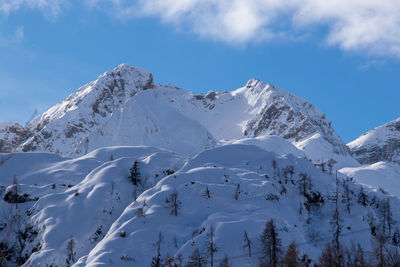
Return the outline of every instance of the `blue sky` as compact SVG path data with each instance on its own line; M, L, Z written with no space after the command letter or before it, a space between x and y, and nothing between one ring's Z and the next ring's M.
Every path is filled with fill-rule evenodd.
M0 0L0 121L17 121L24 124L36 110L42 112L103 72L125 62L149 69L158 83L172 83L191 91L204 92L211 90L231 90L241 87L249 79L255 77L283 88L312 102L332 120L335 129L346 143L368 130L399 117L400 81L400 5L386 1L332 0L336 6L322 5L316 0L291 0L282 6L273 0L222 0L218 1L206 0L149 0L145 1L101 0L70 1L65 0Z

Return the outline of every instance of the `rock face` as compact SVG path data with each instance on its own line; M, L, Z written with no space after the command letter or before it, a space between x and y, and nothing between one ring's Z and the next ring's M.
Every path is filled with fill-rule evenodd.
M25 152L31 151L52 152L66 156L75 157L104 146L121 145L146 145L158 147L189 155L193 155L223 143L246 138L255 138L272 135L283 137L300 149L313 161L326 161L330 159L337 161L352 161L349 150L334 131L329 120L309 102L284 90L256 79L251 79L242 88L229 92L210 92L198 95L171 85L154 84L152 74L146 70L123 64L97 78L98 79L80 88L73 94L38 117L28 125L28 130L33 133L18 149Z
M17 146L18 146L29 137L30 134L28 130L26 129L21 125L17 123L7 122L3 123L0 123L0 153L9 153L14 151Z
M364 134L355 140L348 144L348 148L349 147L354 158L356 158L360 163L365 164L370 164L375 163L381 161L400 163L400 118L397 119L382 126L376 128Z

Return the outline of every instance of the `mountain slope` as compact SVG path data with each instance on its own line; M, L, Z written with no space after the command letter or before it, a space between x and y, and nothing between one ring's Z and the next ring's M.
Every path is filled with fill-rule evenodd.
M150 266L152 259L157 256L158 245L162 261L169 257L179 262L181 258L184 263L188 262L193 252L197 249L206 257L208 264L212 261L207 251L210 229L214 228L214 241L218 249L213 256L216 267L226 255L232 260L232 266L257 266L261 255L260 236L268 219L275 219L284 249L294 240L300 245L300 251L315 260L320 255L321 249L332 237L330 221L334 208L334 202L330 198L334 191L335 185L334 177L320 171L306 160L289 155L279 156L250 145L227 145L203 152L185 164L182 169L160 181L157 185L143 193L135 202L130 204L112 226L102 241L86 256L81 258L75 266ZM364 248L370 249L370 227L366 219L370 212L374 212L375 208L364 207L356 202L356 193L352 193L351 212L346 212L346 205L340 201L340 210L344 226L341 241L348 246L352 240L361 243ZM309 202L299 191L301 173L307 173L311 178L312 187L311 191L322 196L323 201ZM246 230L252 243L252 256L248 256L247 249L243 247L243 235ZM170 203L172 194L177 194L178 206L176 217ZM346 181L352 192L358 192L361 188L350 181ZM294 166L294 175L283 175L283 170L290 166ZM341 181L339 185L340 197L344 195L345 182ZM271 163L276 160L277 170ZM398 203L398 199L393 199L391 203ZM310 209L310 214L306 210L306 206ZM375 193L368 193L371 198ZM159 242L159 232L162 237Z
M149 145L171 150L188 155L194 155L199 152L216 146L221 142L232 142L239 139L275 135L285 138L304 152L306 156L316 163L330 160L337 163L337 167L346 166L357 166L357 162L352 159L346 146L334 131L329 120L309 102L275 86L253 79L247 82L245 86L230 92L209 92L205 95L198 95L171 85L154 84L151 72L123 64L103 74L95 81L83 86L65 100L51 108L28 125L28 129L34 134L19 147L20 151L33 151L52 152L67 156L76 157L106 145Z
M9 153L15 150L16 146L17 147L25 140L29 137L29 131L28 131L21 125L17 123L9 122L2 122L4 123L0 123L0 153Z
M355 140L349 143L348 146L350 149L352 154L360 163L365 164L378 163L376 162L383 161L400 163L400 117L398 119L376 128L364 134Z

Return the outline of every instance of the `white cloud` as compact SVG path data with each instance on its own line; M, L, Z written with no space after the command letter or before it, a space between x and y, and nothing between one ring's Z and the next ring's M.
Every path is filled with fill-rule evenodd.
M240 45L263 41L270 41L280 38L291 39L306 35L320 27L326 31L323 39L326 44L336 46L345 51L352 51L377 56L391 56L400 59L400 0L83 0L89 8L99 8L118 18L129 18L145 16L158 18L164 22L183 30L192 32L199 36L236 45ZM43 10L45 14L58 15L67 3L77 3L76 0L0 0L0 13L6 14L24 8L33 8ZM83 8L77 4L77 8Z
M135 0L85 0L93 4L100 5L107 3L115 9L111 11L119 17L146 16L158 17L163 21L174 25L185 30L189 30L200 36L233 44L243 44L284 37L292 38L299 34L304 34L316 27L323 27L327 30L324 41L329 45L339 46L342 50L358 52L381 56L394 56L400 59L400 1L396 0Z

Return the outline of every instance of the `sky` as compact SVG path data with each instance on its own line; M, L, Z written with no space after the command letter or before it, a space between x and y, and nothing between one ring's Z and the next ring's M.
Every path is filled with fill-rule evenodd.
M386 0L333 0L329 1L305 0L85 0L0 0L0 121L14 121L24 124L38 112L43 112L104 72L122 63L145 68L152 72L156 83L171 83L185 89L199 93L211 90L233 90L243 86L252 77L278 86L310 101L331 120L335 129L345 142L349 142L368 130L400 117L400 1Z

